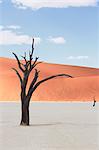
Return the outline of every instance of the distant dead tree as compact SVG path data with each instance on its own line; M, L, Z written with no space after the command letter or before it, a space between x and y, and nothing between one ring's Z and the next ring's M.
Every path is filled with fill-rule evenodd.
M71 78L73 77L67 74L59 74L50 76L39 81L38 82L39 72L41 72L34 68L37 66L37 65L41 63L42 62L38 62L38 58L37 56L33 62L34 45L34 37L32 43L32 48L31 53L29 50L29 59L27 59L26 54L25 52L25 55L21 57L24 61L24 63L21 63L23 62L19 60L18 56L14 53L13 54L15 57L17 61L18 66L21 72L20 74L16 68L12 68L16 73L20 81L21 91L21 110L22 112L21 121L20 125L24 125L28 126L29 124L29 106L30 100L32 96L32 95L37 88L37 87L41 85L41 83L42 83L48 80L61 76L69 77ZM28 81L30 74L31 73L33 69L34 69L35 72L32 80L30 84L27 93L26 90Z

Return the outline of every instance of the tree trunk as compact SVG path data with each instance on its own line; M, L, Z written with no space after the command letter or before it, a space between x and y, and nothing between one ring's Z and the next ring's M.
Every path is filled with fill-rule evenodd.
M29 101L24 100L26 101L23 102L22 100L21 106L22 116L21 117L21 121L20 125L29 126Z

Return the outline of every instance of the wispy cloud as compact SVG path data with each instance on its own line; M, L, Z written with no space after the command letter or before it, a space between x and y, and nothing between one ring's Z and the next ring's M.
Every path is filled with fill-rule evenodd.
M97 0L38 0L40 1L36 0L11 0L14 5L22 9L26 9L28 6L28 8L37 9L45 7L60 8L65 8L70 6L75 7L79 7L84 6L88 7L86 6L96 6L97 4Z
M76 60L87 59L90 57L88 56L68 56L67 59L70 60Z
M64 38L65 37L50 37L49 36L48 41L56 44L65 44L66 42Z
M0 33L0 45L13 45L17 44L15 45L27 44L31 44L32 39L33 38L28 35L24 34L20 34L14 31L10 30L2 30L1 28ZM35 41L35 44L39 44L41 41L42 40L38 37L34 37Z
M14 30L22 28L20 26L16 25L10 25L6 27L6 28L10 29L14 29Z
M8 25L6 26L0 25L0 30L7 29L5 30L9 29L13 29L16 30L17 29L21 29L21 27L17 25Z

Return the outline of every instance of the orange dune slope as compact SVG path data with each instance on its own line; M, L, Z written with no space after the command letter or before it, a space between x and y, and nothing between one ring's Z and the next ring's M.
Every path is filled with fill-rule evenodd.
M39 69L40 71L40 75L39 80L40 80L51 75L62 73L68 74L74 77L75 78L58 77L51 80L49 80L41 84L37 89L32 96L32 100L37 101L42 101L40 100L47 101L93 101L94 97L95 97L96 100L99 101L99 69L93 68L83 67L67 65L52 64L46 63L42 63L37 66L38 71ZM20 85L19 80L15 73L12 69L12 67L18 68L16 60L12 59L4 58L0 58L0 101L15 101L20 100ZM29 79L29 83L30 83L34 75L32 71L30 78Z

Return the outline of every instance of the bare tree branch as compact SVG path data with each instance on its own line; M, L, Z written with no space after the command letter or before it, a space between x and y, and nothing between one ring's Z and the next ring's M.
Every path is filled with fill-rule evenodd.
M33 37L32 46L32 51L31 55L33 55L34 49L34 39Z
M61 76L73 78L73 77L67 74L56 74L58 75L54 75L46 78L36 83L34 87L31 89L30 94L31 96L32 94L40 84L48 80Z
M34 67L34 66L39 58L40 57L36 57L34 62L33 63L30 68Z
M38 64L42 63L43 62L38 62L34 64L33 64L30 69L29 71L31 72Z
M35 84L38 78L39 72L41 72L36 70L38 69L35 69L35 72L34 77L30 85L27 96L29 96L31 90Z
M37 62L33 67L33 68L37 66L39 64L44 62Z
M33 56L34 48L34 39L33 37L32 46L32 52L29 52L30 62L30 69L31 67L33 57L31 56Z
M18 71L14 68L12 68L16 73L20 80L21 86L22 84L22 79Z
M38 82L35 86L37 86L46 81L57 77L62 76L73 78L72 76L65 74L56 74L58 75L54 75L46 78ZM35 88L35 87L34 86L34 88Z
M24 70L21 66L21 63L18 58L16 54L14 52L13 54L15 57L17 61L19 67L22 72L24 72Z
M24 56L21 56L24 60L27 65L26 53L25 51Z

